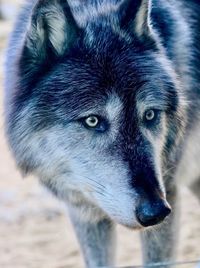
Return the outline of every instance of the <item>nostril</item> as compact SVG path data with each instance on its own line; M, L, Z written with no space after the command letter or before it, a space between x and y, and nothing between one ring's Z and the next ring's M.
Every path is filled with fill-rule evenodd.
M170 214L171 210L170 206L169 205L166 201L162 200L161 201L152 203L146 201L141 203L136 212L136 215L138 220L142 226L146 227L155 225L161 222Z

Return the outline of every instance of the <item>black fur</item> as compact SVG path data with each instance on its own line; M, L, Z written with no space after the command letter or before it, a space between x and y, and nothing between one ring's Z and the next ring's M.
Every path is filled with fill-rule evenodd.
M6 130L9 142L17 161L18 166L25 172L30 172L38 174L38 169L42 166L26 143L30 139L35 137L43 131L49 131L53 127L65 129L70 124L83 124L85 117L85 113L93 108L101 112L111 95L118 96L122 104L123 108L120 114L119 127L114 141L108 146L102 145L99 155L106 153L111 159L117 158L127 167L129 176L129 187L144 199L160 200L166 198L159 180L159 171L155 168L154 145L143 133L144 129L148 129L156 140L164 129L162 124L165 124L166 133L163 138L164 142L161 154L160 169L162 173L167 195L172 188L173 176L176 171L175 167L180 163L189 134L194 128L199 115L200 95L200 2L196 0L154 0L150 1L132 0L125 0L121 2L117 0L88 1L78 6L73 6L73 1L39 1L34 0L29 2L19 17L11 37L7 55L5 93ZM101 125L92 132L94 140L99 134L103 137L112 130L112 123L103 113L101 117ZM145 114L138 116L138 103L144 103L155 111L155 120L151 122L145 121ZM106 9L107 5L119 7L106 12L100 12L100 7L105 5ZM45 183L59 196L58 189L50 182ZM63 23L55 34L54 30L59 23L59 15ZM144 11L138 16L142 2ZM164 172L173 167L170 174ZM91 141L91 145L95 148L96 144ZM51 24L55 18L55 25ZM64 36L60 36L63 29Z

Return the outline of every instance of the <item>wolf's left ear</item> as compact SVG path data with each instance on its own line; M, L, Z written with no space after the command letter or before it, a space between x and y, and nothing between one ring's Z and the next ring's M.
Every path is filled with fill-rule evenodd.
M72 14L69 6L67 0L38 0L36 5L33 9L31 18L25 41L25 47L29 61L29 63L36 64L40 63L48 59L52 55L56 56L60 56L64 54L66 50L70 48L72 43L76 40L78 32L78 28Z
M151 0L123 0L122 4L120 6L120 15L119 13L120 19L120 26L125 29L131 31L135 34L140 38L150 36L151 31L150 24L151 3Z

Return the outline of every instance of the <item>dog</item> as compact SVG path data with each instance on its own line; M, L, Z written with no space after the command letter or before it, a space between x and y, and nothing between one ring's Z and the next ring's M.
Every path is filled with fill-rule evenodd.
M19 169L25 174L33 174L39 178L40 182L66 203L76 233L83 253L86 267L96 267L114 265L115 245L115 227L116 223L141 231L144 264L174 260L175 256L178 225L178 185L184 179L200 198L199 162L200 114L200 2L196 0L67 0L30 0L25 6L18 17L8 45L5 69L5 126L7 138Z

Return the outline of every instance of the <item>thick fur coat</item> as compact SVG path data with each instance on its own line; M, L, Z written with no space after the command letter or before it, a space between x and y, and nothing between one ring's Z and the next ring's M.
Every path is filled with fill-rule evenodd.
M199 137L200 91L200 2L196 0L76 0L34 0L27 3L16 21L15 28L11 36L7 53L5 88L5 121L7 137L18 167L24 174L32 173L57 196L65 201L81 245L87 267L105 266L114 264L115 223L119 223L131 228L142 229L165 221L156 231L151 228L142 233L144 263L167 261L173 258L175 253L177 202L177 185L184 177L198 194L200 169L198 161L200 153Z

